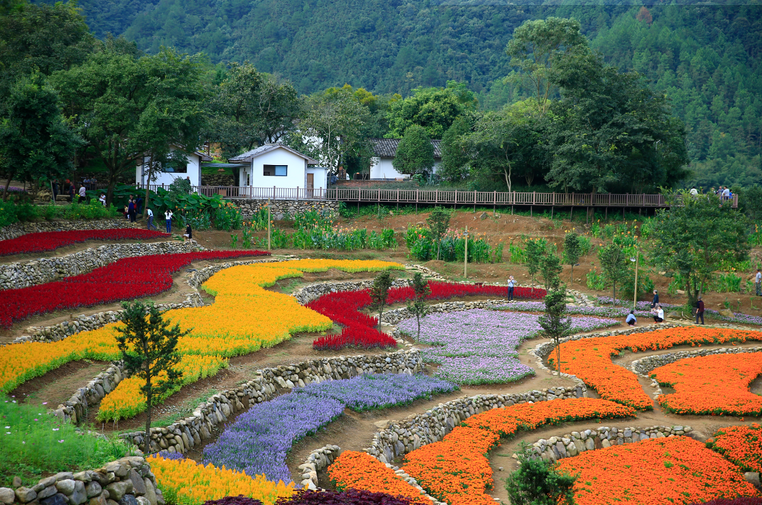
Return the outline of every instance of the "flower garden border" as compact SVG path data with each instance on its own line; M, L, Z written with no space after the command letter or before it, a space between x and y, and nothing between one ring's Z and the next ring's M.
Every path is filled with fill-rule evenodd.
M0 240L6 240L16 238L31 233L57 231L92 230L103 230L121 228L142 228L142 223L131 223L123 218L114 218L112 219L86 220L66 221L68 220L34 222L28 223L15 223L4 227L0 229Z
M541 458L546 461L553 462L569 457L574 457L585 451L595 450L612 446L638 442L648 439L690 435L693 431L690 426L677 426L627 427L623 428L611 427L598 427L581 431L577 431L544 439L539 439L531 444L531 451Z
M187 253L206 249L188 242L164 241L147 243L120 243L103 245L96 248L90 248L63 256L22 261L0 265L0 290L23 288L59 280L63 277L73 276L87 273L97 268L103 267L121 259L151 255Z

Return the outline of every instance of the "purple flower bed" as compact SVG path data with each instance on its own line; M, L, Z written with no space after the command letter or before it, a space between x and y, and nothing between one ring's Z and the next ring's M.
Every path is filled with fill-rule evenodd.
M599 316L613 318L625 318L630 311L630 308L616 307L593 307L567 306L567 312L570 314ZM499 308L500 310L515 311L538 312L544 312L545 309L544 302L515 302ZM636 317L645 317L643 318L653 317L648 307L646 310L635 310Z
M300 439L315 432L342 414L346 406L359 411L409 403L415 399L457 389L457 385L422 375L389 374L385 375L365 375L346 380L328 381L299 388L272 400L255 405L224 430L218 439L204 449L204 461L219 467L242 470L253 477L264 473L269 480L291 482L291 474L286 464L286 456L292 445Z
M651 307L651 301L638 301L636 304L636 310L641 310L650 311ZM612 305L614 301L613 297L605 296L598 296L597 298L598 302L604 304L608 305ZM631 307L631 300L623 300L617 299L615 302L616 305L627 307ZM679 306L677 305L665 303L659 303L664 308L671 308Z
M441 364L434 376L464 384L504 383L518 380L534 374L533 368L519 362L517 348L522 341L536 336L541 330L538 320L540 315L477 309L460 312L431 314L421 320L421 341L435 346L422 352L425 361ZM617 320L582 317L573 319L573 330L578 332L592 330L620 324ZM417 335L416 319L408 319L397 325L400 330L411 335ZM510 306L538 303L544 307L543 302L521 302Z
M706 308L705 313L716 317L721 320L733 323L745 324L762 325L762 317L749 315L740 313L734 313L734 317L721 316L718 311ZM638 301L636 305L636 317L638 314L637 310L642 310L646 311L643 315L647 317L651 317L650 310L650 302L646 301ZM611 304L613 299L612 297L598 296L597 299L600 303ZM679 305L674 304L660 303L664 309L679 307ZM627 306L631 302L620 300L616 300L616 304ZM612 310L617 310L619 309L609 308ZM526 310L524 309L515 309L518 310ZM628 313L629 309L624 314Z

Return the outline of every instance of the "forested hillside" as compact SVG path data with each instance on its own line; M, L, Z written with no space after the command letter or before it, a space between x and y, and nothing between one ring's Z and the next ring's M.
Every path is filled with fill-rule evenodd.
M422 0L350 0L342 3L329 0L110 0L80 0L79 4L96 36L102 37L108 32L126 37L151 54L164 45L191 53L204 52L212 62L250 61L261 71L275 73L291 81L300 92L310 93L346 83L378 93L400 93L405 96L418 86L444 86L448 80L463 82L478 95L483 109L497 109L528 96L519 79L503 82L512 71L505 48L515 28L527 20L553 16L578 18L592 48L600 52L607 63L646 75L655 91L666 93L676 114L687 126L688 150L698 182L708 186L728 183L751 184L762 178L762 67L762 6L676 6L652 5L647 8L628 6L561 6L547 7L512 5L455 6Z

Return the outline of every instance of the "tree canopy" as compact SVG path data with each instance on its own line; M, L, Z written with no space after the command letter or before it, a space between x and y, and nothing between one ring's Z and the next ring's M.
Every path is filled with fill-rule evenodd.
M414 124L408 127L398 145L395 157L393 160L393 166L399 172L405 174L415 174L428 172L434 165L434 148L426 131L423 127Z

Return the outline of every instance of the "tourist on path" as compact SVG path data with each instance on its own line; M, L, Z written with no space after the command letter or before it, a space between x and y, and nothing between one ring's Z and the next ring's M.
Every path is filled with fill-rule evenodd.
M699 318L700 318L702 326L704 323L704 312L705 308L704 303L701 296L699 296L696 305L696 314L695 312L696 320L696 324L699 324Z
M655 323L660 323L664 321L664 313L663 308L659 305L658 305L655 311L654 320Z
M762 296L762 272L758 268L756 273L755 280L756 296Z
M508 280L508 302L513 301L513 297L515 284L514 276L510 276Z
M147 229L149 230L153 230L151 229L157 230L157 228L153 223L154 214L150 208L147 208Z
M192 241L192 231L191 226L189 223L186 227L186 228L184 236L186 239L186 241Z
M626 319L626 323L631 326L635 326L637 324L637 320L634 314L634 310L631 310Z
M128 213L130 221L131 222L136 222L136 206L135 202L132 197L132 195L130 195L130 197L128 205Z
M81 203L85 201L86 199L86 189L84 185L82 185L84 184L80 185L79 194L79 203Z
M651 309L652 309L656 308L657 304L658 306L660 301L659 298L658 291L654 289L653 294L654 294L653 299L651 305Z
M171 233L172 229L172 219L173 215L172 211L168 209L165 213L166 227L166 233Z

